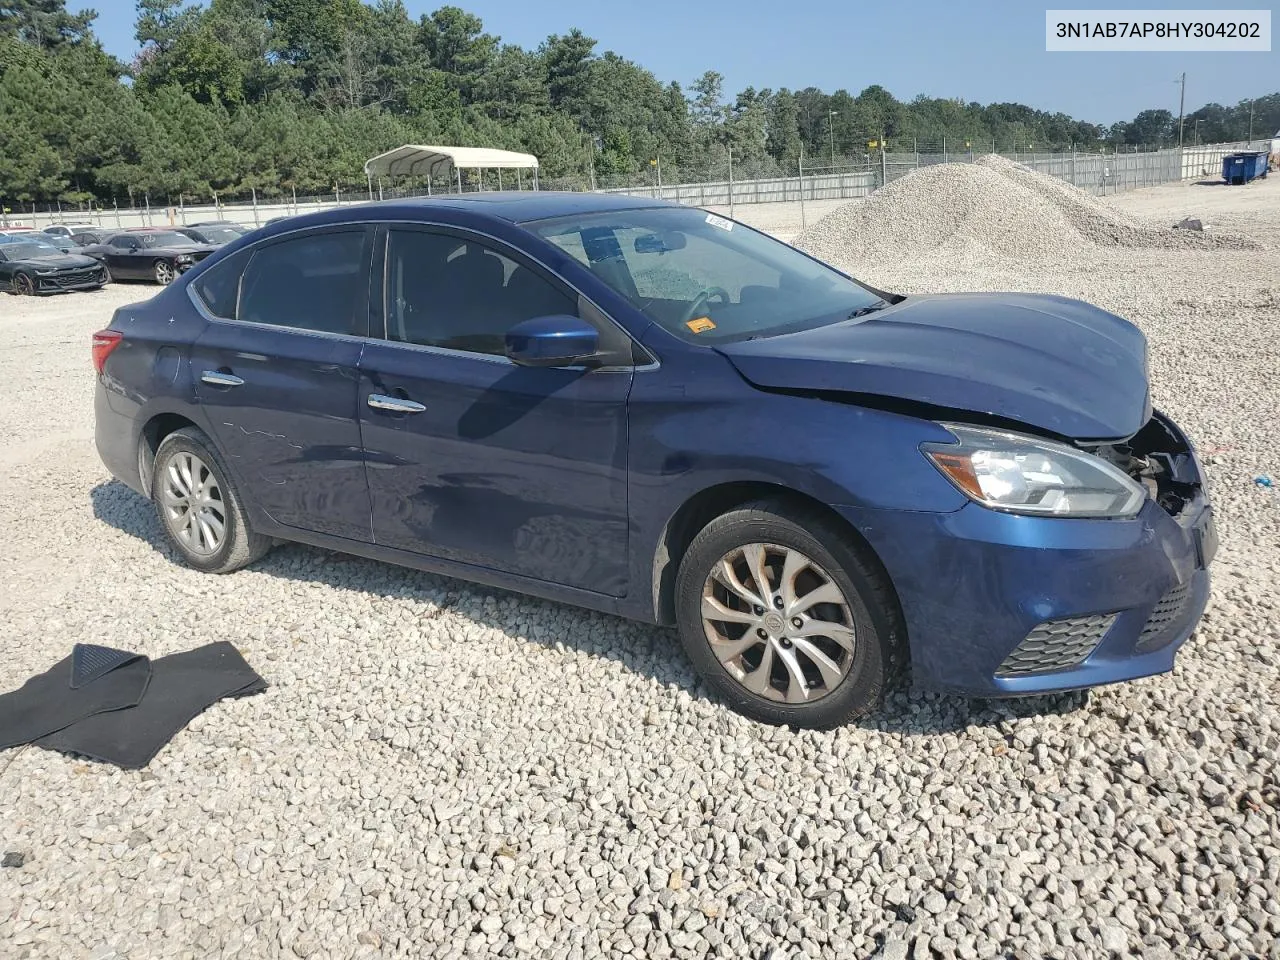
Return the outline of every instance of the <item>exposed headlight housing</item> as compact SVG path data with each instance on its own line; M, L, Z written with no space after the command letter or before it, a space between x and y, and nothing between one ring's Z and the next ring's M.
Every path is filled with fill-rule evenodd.
M189 263L193 261L193 256L188 254L181 254L176 257L174 261L181 263Z
M921 448L930 461L959 489L976 502L988 508L1022 514L1062 517L1125 518L1136 516L1147 497L1144 488L1118 468L1100 458L1067 445L1027 435L950 423L941 425L956 437L957 443L924 443Z

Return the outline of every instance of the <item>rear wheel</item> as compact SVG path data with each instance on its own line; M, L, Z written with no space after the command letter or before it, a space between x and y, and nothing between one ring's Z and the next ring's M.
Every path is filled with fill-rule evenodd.
M33 278L27 274L17 273L12 280L12 289L15 294L25 296L35 295L35 284Z
M154 266L154 277L157 283L166 286L172 282L176 275L176 270L174 265L171 261L165 260L157 260Z
M736 711L762 722L820 729L834 727L863 715L879 705L900 631L896 603L885 579L858 549L836 536L817 536L831 521L817 511L776 499L745 505L712 521L693 541L682 560L676 584L676 618L683 643L698 672Z
M167 538L188 565L209 573L227 573L247 565L262 557L271 546L271 539L251 530L241 501L219 457L205 434L195 428L184 428L168 435L159 445L152 474L152 497Z

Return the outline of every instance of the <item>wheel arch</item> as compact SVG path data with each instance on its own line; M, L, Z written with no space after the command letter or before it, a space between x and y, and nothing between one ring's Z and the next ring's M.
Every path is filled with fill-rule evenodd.
M747 503L766 498L783 500L801 508L820 512L830 525L828 529L847 542L871 565L887 587L901 622L901 606L896 589L883 563L871 545L855 527L828 505L811 496L781 484L759 481L724 482L701 490L686 499L667 521L659 538L653 559L652 578L653 616L657 623L670 626L675 624L675 582L680 563L693 540L706 525L717 517Z
M138 450L139 479L144 491L150 492L155 458L160 445L166 437L178 430L189 427L200 429L199 425L185 415L169 412L155 414L144 424L140 432Z

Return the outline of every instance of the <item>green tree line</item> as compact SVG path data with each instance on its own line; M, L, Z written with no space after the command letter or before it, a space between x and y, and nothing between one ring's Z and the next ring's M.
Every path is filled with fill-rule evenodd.
M1166 111L1144 111L1131 122L1108 128L1015 103L984 104L920 96L903 103L878 84L859 92L749 88L729 96L718 73L709 70L683 88L608 50L575 28L549 36L533 50L503 42L474 15L450 5L414 20L400 0L211 0L207 5L184 5L178 0L138 0L136 26L139 55L128 65L105 53L92 31L95 12L69 13L63 0L0 1L0 197L21 201L157 199L186 196L311 194L363 184L362 164L369 156L408 142L495 146L538 155L544 180L577 183L646 182L660 159L664 181L725 176L731 154L736 177L792 173L802 155L808 167L861 161L874 141L949 140L953 148L1051 150L1176 142L1176 124ZM1257 134L1280 127L1279 93L1231 108L1210 104L1186 119L1202 141L1243 139L1250 106Z

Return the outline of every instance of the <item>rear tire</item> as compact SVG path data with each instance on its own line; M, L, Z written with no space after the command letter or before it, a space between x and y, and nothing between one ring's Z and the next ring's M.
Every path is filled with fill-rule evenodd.
M683 645L701 677L739 713L763 723L829 730L864 715L879 706L903 634L898 605L888 581L861 549L838 535L827 534L831 519L818 509L780 499L768 499L747 504L713 520L695 537L681 561L676 584L676 620ZM762 594L751 569L759 569L766 585Z
M179 429L165 437L157 450L151 480L151 496L166 537L187 565L204 572L221 574L232 572L260 559L272 546L271 539L256 532L250 527L242 502L220 457L208 437L196 427Z

